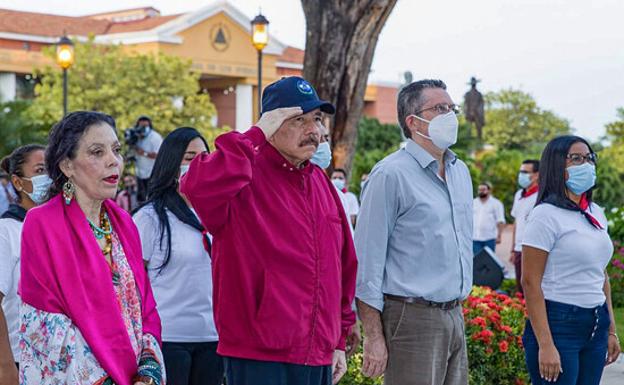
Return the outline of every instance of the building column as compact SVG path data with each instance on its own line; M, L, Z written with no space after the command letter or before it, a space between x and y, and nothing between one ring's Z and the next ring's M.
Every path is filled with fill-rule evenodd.
M253 123L253 88L251 85L241 84L237 84L235 93L236 97L236 131L243 132L248 130Z
M4 102L11 101L15 100L16 96L16 73L0 72L0 101Z

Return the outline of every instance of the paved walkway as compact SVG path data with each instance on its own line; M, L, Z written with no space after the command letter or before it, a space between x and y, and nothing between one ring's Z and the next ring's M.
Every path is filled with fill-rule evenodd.
M624 356L620 355L619 360L615 363L606 367L601 381L601 385L624 385Z

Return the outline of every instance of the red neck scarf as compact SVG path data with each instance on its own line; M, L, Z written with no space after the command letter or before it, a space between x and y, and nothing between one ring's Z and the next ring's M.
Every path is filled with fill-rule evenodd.
M583 214L595 227L600 229L604 229L603 227L597 219L592 215L588 212L589 207L589 203L586 197L586 193L583 193L580 200L579 205L580 209L581 209Z
M522 192L520 200L521 199L526 198L538 192L539 185L535 185L527 189L524 189Z

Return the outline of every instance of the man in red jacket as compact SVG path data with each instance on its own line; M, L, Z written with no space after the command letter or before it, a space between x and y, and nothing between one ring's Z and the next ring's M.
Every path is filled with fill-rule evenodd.
M213 270L214 315L219 335L218 353L225 357L227 385L326 385L337 383L346 370L345 341L356 319L352 310L357 264L348 222L335 189L321 168L309 162L318 147L324 113L335 113L334 105L321 100L308 82L298 77L287 77L267 86L263 94L261 119L246 133L230 132L217 137L214 153L197 156L181 182L181 191L190 201L204 225L213 236Z

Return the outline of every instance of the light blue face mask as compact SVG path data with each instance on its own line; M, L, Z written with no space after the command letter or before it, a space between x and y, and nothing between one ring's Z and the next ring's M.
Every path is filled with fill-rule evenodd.
M52 183L52 179L46 174L40 174L42 175L37 175L30 178L24 176L23 179L30 180L33 186L33 192L31 193L24 191L34 203L38 205L42 203L46 200L48 193L49 188Z
M181 165L180 168L180 173L179 178L180 178L187 173L190 167L190 165L188 164L186 165Z
M580 195L592 188L595 184L596 180L596 170L595 165L588 163L584 163L581 165L567 167L568 175L568 179L566 183L567 188L576 195Z
M530 174L521 172L521 173L518 174L518 180L517 178L518 184L518 185L524 189L525 189L530 186L531 182Z
M320 143L316 151L309 161L317 165L323 169L326 169L330 165L332 157L331 149L329 143L330 142L324 142Z
M337 189L342 190L344 189L345 185L345 180L343 179L339 179L335 178L337 179L332 179L332 183L334 184Z

